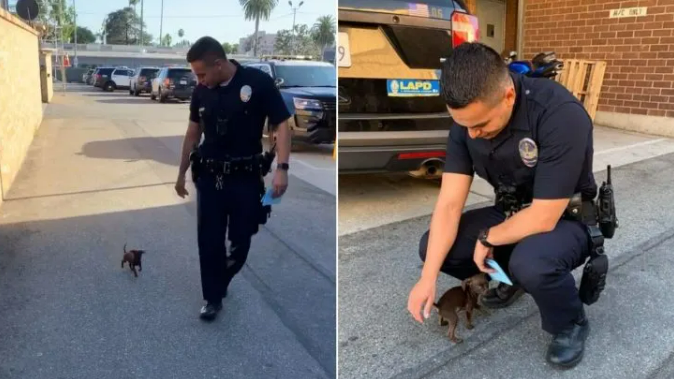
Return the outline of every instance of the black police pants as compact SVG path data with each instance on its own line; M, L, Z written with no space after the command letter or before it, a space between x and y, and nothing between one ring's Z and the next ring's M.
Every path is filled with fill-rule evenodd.
M589 239L583 223L567 220L560 220L553 231L530 236L513 245L499 246L494 249L494 258L506 272L514 284L518 284L533 297L539 308L542 324L542 329L552 334L556 334L571 323L578 315L583 307L571 271L583 264L589 256ZM458 279L463 280L480 272L473 260L473 256L479 230L497 225L505 221L505 215L493 206L465 212L461 218L456 239L440 270ZM419 252L421 259L425 261L429 230L420 239Z
M252 237L258 230L258 220L260 196L259 178L250 176L223 176L222 189L216 188L216 178L209 174L204 174L196 182L197 194L197 229L202 291L204 300L217 303L226 295L226 291L232 279L242 268L246 261L250 247ZM231 242L229 256L227 256L226 239Z

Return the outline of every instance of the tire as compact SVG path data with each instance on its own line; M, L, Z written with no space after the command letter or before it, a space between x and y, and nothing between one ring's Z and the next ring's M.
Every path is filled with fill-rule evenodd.
M156 96L152 91L151 94L151 100L156 100Z
M167 98L163 96L160 88L158 94L159 102L162 103L166 103Z

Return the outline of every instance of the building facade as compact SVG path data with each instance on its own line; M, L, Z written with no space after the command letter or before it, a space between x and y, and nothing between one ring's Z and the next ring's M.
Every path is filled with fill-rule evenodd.
M674 136L674 0L641 0L633 1L597 0L590 1L582 0L471 0L466 2L467 7L475 12L480 20L481 40L502 52L513 50L518 52L520 58L529 59L541 51L555 51L559 58L606 61L607 65L601 90L595 123L618 128L667 136Z

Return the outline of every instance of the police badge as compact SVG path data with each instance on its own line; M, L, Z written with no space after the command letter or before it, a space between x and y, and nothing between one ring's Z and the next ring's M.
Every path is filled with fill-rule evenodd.
M523 163L528 167L533 167L536 165L538 158L538 149L536 143L532 139L528 138L524 138L519 141L519 153Z
M241 88L240 93L240 98L242 102L247 102L250 100L252 93L252 89L249 85L245 85Z

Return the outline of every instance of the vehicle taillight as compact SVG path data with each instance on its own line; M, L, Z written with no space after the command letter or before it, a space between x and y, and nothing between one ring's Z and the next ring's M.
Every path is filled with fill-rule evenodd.
M479 41L479 27L478 18L474 16L458 12L454 12L452 15L452 43L453 47L456 47L462 43Z

